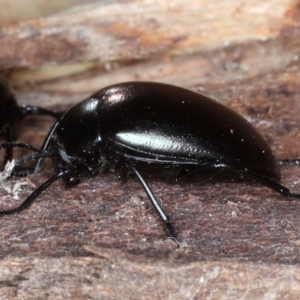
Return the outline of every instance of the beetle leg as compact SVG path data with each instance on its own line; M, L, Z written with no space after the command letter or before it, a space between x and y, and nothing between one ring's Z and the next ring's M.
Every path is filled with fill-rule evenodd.
M286 197L300 198L300 193L296 193L292 192L286 187L277 182L274 181L265 177L259 175L250 171L246 172L242 169L227 165L223 164L213 164L214 169L215 168L219 168L223 170L227 170L237 172L235 173L244 175L250 179L258 182L272 189L277 192Z
M30 167L23 167L15 166L11 172L11 176L21 177L25 177L34 172L34 168Z
M0 149L5 149L6 151L15 147L27 149L37 152L41 152L39 149L32 146L30 144L17 142L6 142L8 143L4 143L0 144ZM19 167L18 164L12 169L10 176L17 176L21 177L26 176L34 172L34 168L28 167ZM30 155L31 160L34 156ZM16 162L20 160L21 159L17 159ZM27 156L23 157L24 158Z
M153 205L155 209L164 223L168 231L168 238L169 238L174 241L179 245L179 243L175 235L175 232L173 227L168 216L167 215L164 211L158 200L157 200L149 186L144 179L137 169L135 167L131 161L127 161L126 164L135 174L139 180L144 189Z
M300 199L300 193L296 193L292 192L286 187L282 185L267 178L262 177L255 174L249 174L249 177L266 186L267 186L277 192L286 197L289 197L296 198Z
M9 215L21 212L23 210L28 208L41 193L57 180L60 178L67 176L70 172L66 171L64 171L56 174L46 181L41 185L34 191L32 192L30 196L28 196L26 200L18 207L13 209L2 211L0 211L0 217L2 216Z
M59 118L65 113L63 112L57 112L46 109L39 107L28 105L23 105L25 106L21 106L17 107L15 113L21 117L22 117L35 114L42 115L47 115L51 116L55 118Z
M15 139L14 138L11 126L7 124L6 124L1 128L1 132L3 132L5 136L5 138L7 142L11 142ZM7 162L12 160L13 155L13 151L12 147L8 147L7 149L6 147L5 155L3 163L3 167L5 166Z
M59 124L59 121L56 121L49 132L42 145L41 150L42 151L47 151L50 145L50 142L54 133L56 129ZM42 158L38 160L35 165L35 172L38 171L43 160L43 158Z

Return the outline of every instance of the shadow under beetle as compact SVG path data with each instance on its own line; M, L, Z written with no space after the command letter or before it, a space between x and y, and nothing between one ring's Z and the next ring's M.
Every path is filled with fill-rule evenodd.
M219 170L232 172L240 176L260 183L287 197L300 198L300 194L294 193L280 184L279 164L268 144L249 122L232 110L203 95L182 88L164 84L148 82L127 82L103 88L72 108L60 119L55 123L45 140L39 154L31 156L37 160L35 167L37 172L44 156L51 156L56 173L39 187L17 208L0 212L0 216L17 213L29 207L34 200L57 179L62 178L70 185L76 185L81 177L92 177L97 175L104 164L116 168L125 166L136 175L160 217L166 226L170 238L176 240L174 230L167 215L151 190L140 171L143 167L165 169L179 168L182 172L203 167L210 170ZM298 164L299 160L280 161L281 164ZM25 159L20 158L18 164L22 163Z
M0 76L0 135L3 136L6 141L11 142L15 140L15 135L13 131L13 126L22 118L29 115L47 115L51 116L55 118L59 118L62 114L61 112L56 112L39 107L36 106L26 105L19 106L13 93L9 85L4 78ZM7 147L4 162L4 166L7 161L12 161L12 147Z

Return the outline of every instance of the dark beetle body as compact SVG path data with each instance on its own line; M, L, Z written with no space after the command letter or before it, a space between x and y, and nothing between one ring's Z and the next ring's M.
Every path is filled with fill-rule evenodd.
M73 107L62 119L55 132L59 145L64 148L68 157L78 158L83 149L87 151L104 151L108 160L126 158L149 163L187 165L199 165L209 163L221 163L244 170L248 170L278 182L280 178L278 164L269 146L257 131L243 118L235 112L207 97L197 93L177 87L158 83L140 82L130 82L105 88L99 91L86 100ZM67 129L72 127L72 131Z
M248 122L235 112L207 97L185 89L164 84L145 82L128 82L107 87L98 91L90 97L71 108L62 118L55 123L44 142L40 156L36 164L36 171L44 156L52 156L56 174L50 178L38 188L17 208L0 212L0 216L16 213L30 206L33 201L47 188L58 179L63 178L69 186L78 183L78 178L97 175L103 166L107 164L115 168L125 166L136 175L156 210L167 227L170 237L175 240L175 234L169 219L140 172L144 165L150 168L180 168L186 171L203 167L213 170L229 171L260 183L271 188L285 196L300 198L300 194L293 193L287 188L280 184L280 174L278 164L272 151L266 142L261 136Z
M13 116L9 112L16 109L18 106L17 102L8 84L0 77L0 123L3 127L3 121L4 119L7 123L13 120Z
M7 138L11 133L8 128L11 124L15 121L16 117L14 113L10 113L16 111L18 107L18 106L17 102L9 86L6 81L4 81L0 76L0 134L5 134Z
M15 136L13 128L17 121L24 117L28 115L36 114L45 115L49 115L55 118L61 117L62 113L60 112L53 112L53 111L34 106L27 105L19 106L14 95L11 88L8 83L4 78L0 76L0 134L6 141L11 142L15 140ZM6 153L6 157L4 161L4 165L8 160L12 160L12 149L7 148Z

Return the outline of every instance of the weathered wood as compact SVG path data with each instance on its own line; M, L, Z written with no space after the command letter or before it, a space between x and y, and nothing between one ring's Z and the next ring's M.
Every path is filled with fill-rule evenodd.
M97 68L94 81L97 82L97 88L114 82L134 79L173 82L183 85L192 85L203 81L204 76L207 81L224 79L228 80L228 73L235 72L237 77L255 75L291 62L299 52L299 39L290 37L297 32L298 16L297 0L241 1L208 1L188 0L183 6L182 1L140 1L119 2L91 4L45 18L2 27L0 31L0 70L14 71L12 75L14 81L23 82L47 81ZM60 88L70 92L72 87L77 89L91 86L85 82L79 85L77 81L75 85L66 86L64 82ZM123 69L124 64L127 65L134 62L139 65Z
M10 24L18 22L22 22L37 18L45 17L59 12L64 9L65 10L76 5L90 3L94 0L67 0L63 1L59 0L52 0L51 2L47 2L38 0L14 1L6 0L0 0L0 4L1 8L0 13L0 26L7 24Z
M279 1L274 0L261 3L253 0L242 3L238 0L227 2L190 0L183 5L181 1L143 1L139 0L108 4L91 4L43 19L30 21L22 24L3 27L1 31L1 58L0 63L1 69L7 69L19 67L36 68L46 62L60 65L88 61L116 61L148 58L157 55L167 56L206 51L237 43L243 38L243 42L254 40L264 40L277 37L285 26L292 26L298 22L293 15L297 1L293 0ZM284 18L290 12L290 17Z
M172 297L176 299L207 298L209 294L212 299L239 299L242 294L245 299L261 298L271 294L280 297L285 294L288 299L299 299L298 275L299 271L300 203L294 200L290 201L268 189L254 184L212 180L204 178L172 185L157 178L148 181L171 217L181 244L180 249L165 237L163 227L143 190L135 178L129 178L125 183L115 174L105 174L93 179L84 180L76 187L67 190L62 182L58 182L42 194L30 209L20 214L0 219L1 228L0 255L4 260L0 264L0 276L3 294L31 296L33 291L42 298L47 294L65 298L143 299ZM226 85L207 86L206 92L210 91L224 103L241 113L262 132L280 158L299 157L299 96L299 65L295 64L288 69L251 79L240 81L230 88ZM283 184L299 192L299 169L295 167L282 167ZM19 138L37 144L36 128L40 128L40 143L43 134L40 120L34 121L31 129L29 119ZM50 169L27 177L34 186L38 186L53 173ZM1 189L1 208L13 207L19 203ZM36 187L28 185L19 196L23 199ZM105 261L90 257L92 253L109 258ZM127 260L123 260L121 253L133 255Z
M157 177L148 181L171 218L181 244L179 248L166 238L163 227L139 183L131 176L125 183L115 172L82 181L77 187L68 190L60 180L41 195L30 209L16 215L1 218L0 257L0 298L7 299L157 299L235 299L276 298L299 299L299 254L300 202L289 200L264 187L248 183L211 180L207 177L185 181L173 186ZM0 41L7 43L0 51L0 60L3 67L10 71L15 68L41 68L35 73L12 73L11 78L22 81L42 79L44 83L16 91L20 103L66 107L107 84L133 79L162 81L188 87L211 96L240 113L256 126L271 145L278 158L300 158L299 143L300 114L299 13L298 1L273 1L261 3L253 1L208 2L205 10L202 1L189 1L190 6L181 2L163 2L165 6L153 2L130 1L99 6L89 6L50 17L0 28ZM17 126L19 140L39 146L54 120L40 117L27 119ZM50 163L43 171L23 179L12 178L10 184L27 181L27 185L15 201L4 189L0 189L1 209L15 206L53 173ZM88 72L60 80L61 70L53 77L44 74L43 70L49 63L59 66L63 64L98 67ZM299 191L299 167L282 167L282 183L295 191ZM105 70L98 65L104 62L113 61ZM84 36L86 43L77 44ZM197 38L206 31L206 38ZM55 82L46 82L50 78L56 78ZM71 52L76 44L78 52ZM103 54L104 49L115 50ZM169 36L160 43L160 37ZM224 45L224 41L230 41L230 46ZM91 32L97 37L93 41Z
M189 264L178 264L165 259L161 260L158 264L156 259L137 259L136 256L125 254L118 250L98 249L94 247L88 247L89 251L94 253L97 257L80 257L72 259L66 257L54 259L34 258L10 258L0 262L2 284L0 288L2 299L150 299L255 299L270 298L299 299L299 272L295 272L291 266L277 264L269 265L264 263L226 262L197 262Z

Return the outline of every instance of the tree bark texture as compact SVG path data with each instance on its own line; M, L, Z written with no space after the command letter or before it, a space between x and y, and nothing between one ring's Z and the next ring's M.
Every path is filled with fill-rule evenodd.
M60 180L43 193L29 209L19 214L1 218L0 255L0 299L262 299L299 299L300 293L299 277L300 203L293 199L288 199L261 185L222 178L217 173L213 178L202 176L173 184L159 176L148 180L154 192L171 218L180 242L180 246L167 239L163 226L141 186L133 175L123 176L118 172L99 175L95 178L83 180L76 187L68 188ZM9 76L16 88L16 94L20 102L65 109L105 85L128 80L155 80L180 85L210 96L241 114L261 132L279 159L300 157L300 124L299 1L237 1L189 1L184 5L180 2L130 1L88 5L45 18L4 26L0 30L0 67ZM55 173L49 161L42 170L25 178L12 178L1 183L8 189L21 182L26 182L20 193L7 192L4 188L0 189L1 210L17 206L38 186ZM49 117L29 117L15 125L18 140L39 146L54 121ZM299 167L281 167L283 185L300 192ZM24 152L15 151L15 157L21 156Z

